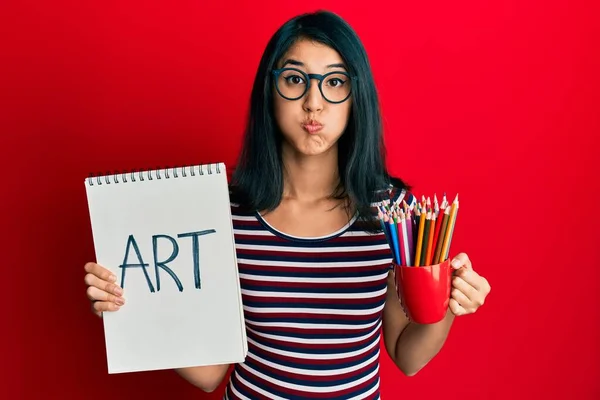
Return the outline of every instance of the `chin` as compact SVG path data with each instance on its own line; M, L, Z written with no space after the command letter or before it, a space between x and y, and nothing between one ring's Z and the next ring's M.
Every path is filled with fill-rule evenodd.
M310 157L319 156L325 154L329 152L330 148L326 148L328 149L309 149L298 152L304 156Z
M296 147L297 151L304 155L311 156L316 156L326 154L332 151L335 146L335 143L330 143L327 141L320 138L322 140L316 140L313 138L307 142L303 143Z

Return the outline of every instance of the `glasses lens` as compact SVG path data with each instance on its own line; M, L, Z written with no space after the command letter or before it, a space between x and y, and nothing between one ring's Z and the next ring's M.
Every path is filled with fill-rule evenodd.
M301 97L304 93L306 89L307 84L306 77L301 73L297 71L291 70L284 70L279 76L277 80L277 87L280 93L285 97L291 99L296 99Z
M334 73L326 77L322 83L322 89L324 97L328 100L332 102L338 102L343 100L347 98L350 93L351 87L350 77L341 73Z

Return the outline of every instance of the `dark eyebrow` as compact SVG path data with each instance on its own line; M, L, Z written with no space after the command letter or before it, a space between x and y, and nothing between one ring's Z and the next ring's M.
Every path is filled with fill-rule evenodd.
M284 67L289 64L291 65L303 67L305 66L305 64L299 61L292 59L288 59L283 63L282 67ZM342 63L337 63L333 64L327 65L327 68L341 68L346 69L346 66Z
M293 59L288 59L283 63L282 67L284 67L289 64L296 66L304 66L304 63L301 62Z

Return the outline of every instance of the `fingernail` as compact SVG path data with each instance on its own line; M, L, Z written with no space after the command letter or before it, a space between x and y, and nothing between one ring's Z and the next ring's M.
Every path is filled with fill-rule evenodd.
M117 286L114 291L116 292L114 293L120 296L122 296L123 292L121 288Z
M454 259L451 263L452 267L456 269L460 268L460 261L458 259Z
M120 297L115 300L116 304L120 306L124 305L124 301L125 302L123 298Z
M117 279L115 275L110 275L109 280L112 282L116 282L116 278Z

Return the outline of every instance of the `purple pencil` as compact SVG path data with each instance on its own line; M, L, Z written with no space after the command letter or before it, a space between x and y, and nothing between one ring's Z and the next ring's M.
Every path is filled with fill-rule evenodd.
M416 250L416 243L418 239L418 232L421 214L418 206L415 206L415 210L413 216L413 228L414 236L413 234L414 240L414 244Z
M414 259L414 253L415 247L414 249L413 232L413 226L414 220L411 215L411 210L408 210L407 214L406 215L406 219L407 235L410 259L411 263Z

